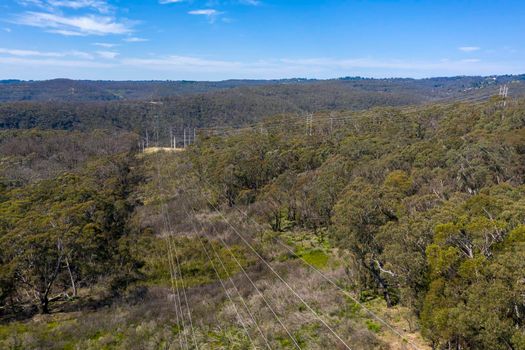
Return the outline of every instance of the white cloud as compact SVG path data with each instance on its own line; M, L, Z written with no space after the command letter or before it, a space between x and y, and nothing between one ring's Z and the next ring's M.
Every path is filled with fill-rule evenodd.
M240 68L244 63L233 61L211 60L188 56L177 56L172 56L155 58L135 58L125 59L121 62L126 65L139 66L155 66L162 69L179 67L204 69L208 70Z
M344 76L389 77L412 77L417 78L435 76L513 74L525 72L525 63L517 62L486 62L475 58L458 60L447 59L426 61L362 58L288 58L247 61L235 60L225 60L202 57L174 55L166 56L132 57L121 57L118 52L107 50L96 51L92 53L79 51L51 52L0 48L0 64L0 75L8 77L38 78L52 78L57 76L82 77L86 79L100 77L107 79L164 79L217 80L235 78L268 79L302 77L311 78L331 78ZM50 68L43 71L36 69L42 66ZM74 70L75 67L90 68L85 70ZM17 72L16 76L11 72Z
M159 3L162 4L166 4L179 3L185 1L183 0L159 0Z
M214 9L201 9L197 10L193 10L188 12L188 14L193 15L207 16L209 22L211 23L215 22L216 17L221 15L224 13L218 11Z
M219 14L219 13L217 10L213 9L202 9L200 10L193 10L188 12L189 14L194 15L198 15L213 16Z
M43 7L45 6L45 2L41 0L17 0L18 3L23 6L36 6Z
M115 59L119 54L118 52L108 51L97 51L98 56L105 59Z
M464 47L459 47L458 49L463 52L474 52L480 50L480 47L474 46L462 46Z
M55 58L62 57L75 57L85 59L92 59L94 58L92 54L81 51L74 50L70 51L60 52L52 52L32 50L14 49L0 48L0 54L21 57L57 57Z
M48 30L46 31L50 33L59 34L65 36L85 36L83 33L79 32L72 31L68 30L62 30L59 29L55 30Z
M110 11L110 7L106 1L100 0L47 0L48 4L53 7L60 7L74 9L76 10L84 8L90 8L95 9L102 13L106 13Z
M29 56L50 57L63 57L63 55L59 53L55 52L44 52L31 50L27 50L11 49L0 48L0 54L5 54L13 56Z
M415 72L438 71L465 74L477 71L498 70L506 65L484 64L478 59L451 60L447 59L436 61L385 60L366 58L348 58L344 59L324 58L279 59L250 61L220 60L189 56L172 55L170 56L139 58L123 58L118 61L120 65L138 67L142 69L188 72L222 72L234 75L238 73L252 73L257 76L262 73L278 72L284 76L290 76L286 73L294 72L301 76L311 76L316 73L341 72L339 76L348 75L357 70L367 69L378 72L382 71ZM22 57L75 57L85 59L96 59L92 54L81 51L49 52L0 48L0 54ZM112 51L96 51L97 57L105 59L116 59L119 53ZM408 74L401 74L398 76L405 76Z
M258 0L240 0L238 1L242 4L256 6L260 5L262 3Z
M46 10L52 12L61 8L68 8L73 10L77 10L86 8L90 8L98 11L102 13L106 13L110 11L112 7L108 3L106 0L18 0L18 4L19 3L24 6L35 6Z
M117 46L117 44L110 43L106 43L96 42L97 43L93 43L92 45L101 47L106 48L111 48Z
M3 28L4 31L8 33L10 33L12 30L11 29L6 27L7 28Z
M74 17L69 17L61 15L41 12L26 12L15 19L14 23L43 28L50 32L56 33L68 36L77 35L98 35L121 34L126 34L132 32L129 24L117 22L114 18L106 16L99 16L89 15Z
M70 51L64 52L65 57L66 56L72 56L84 59L92 59L94 58L92 54L81 51L73 50L74 51Z
M84 60L77 60L55 59L52 58L48 59L35 59L31 58L9 57L0 57L0 63L14 65L18 67L23 66L34 68L44 66L65 67L88 68L110 68L115 66L113 64L103 63L94 61Z
M125 58L120 61L123 68L128 66L138 68L143 72L152 71L158 72L165 76L174 76L180 79L194 79L201 76L205 81L217 77L221 79L236 78L260 78L271 79L299 77L318 78L329 78L358 75L372 77L424 77L450 75L485 75L515 73L525 70L525 65L518 65L494 63L484 63L477 59L459 60L424 61L376 59L366 58L349 58L343 59L323 58L285 59L261 60L248 62L244 61L212 60L204 58L185 56L169 56L165 57L145 58Z
M137 37L131 37L123 39L124 41L132 43L140 42L144 42L149 41L148 39Z

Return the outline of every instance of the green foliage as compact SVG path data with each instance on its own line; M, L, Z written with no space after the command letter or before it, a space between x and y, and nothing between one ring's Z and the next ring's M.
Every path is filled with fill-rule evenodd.
M0 82L0 128L7 129L39 128L43 129L90 130L96 128L138 130L152 129L159 123L162 131L161 136L167 143L170 126L191 124L198 127L214 125L226 125L237 126L255 122L265 117L282 113L298 113L302 111L345 110L364 110L376 106L405 106L442 98L483 96L494 91L497 85L512 82L513 96L522 95L524 90L523 77L501 76L496 81L481 77L437 78L419 80L403 79L370 79L354 78L323 81L294 79L290 80L253 81L233 80L218 82L169 81L155 82L78 81L60 79L49 81L21 82ZM421 134L426 132L424 126L414 123L410 127ZM151 103L151 98L162 101L162 109L156 104Z
M409 190L413 187L413 181L404 171L400 170L396 170L389 173L385 178L383 186L391 191L398 192L402 194L408 194Z
M368 320L367 319L366 325L367 323L367 328L371 331L375 333L379 333L381 330L381 325L372 321Z
M520 225L510 232L508 236L507 241L510 243L524 243L525 241L525 225Z
M230 328L216 330L209 332L208 336L209 340L207 342L211 348L228 349L238 349L238 350L250 348L251 345L250 340L243 331L243 328L228 327Z
M177 284L192 287L206 284L218 280L213 265L218 269L221 280L236 274L241 270L229 252L216 241L208 241L204 242L210 252L218 252L219 258L214 255L210 261L202 248L201 244L197 238L174 238L171 244L177 247L177 254L174 255L174 259L178 259L182 278L175 279ZM140 282L150 286L171 286L171 276L168 262L166 258L168 254L168 244L165 238L155 237L147 237L140 240L138 246L134 247L137 258L142 257L144 261L144 265L141 269L143 276ZM231 245L230 248L241 265L245 267L252 262L248 256L243 246ZM228 272L227 275L219 261L220 259Z
M450 222L435 225L434 243L427 247L428 262L431 272L432 281L426 295L421 317L425 332L439 344L456 344L463 347L495 349L518 348L520 337L523 333L524 322L521 311L525 306L516 296L524 289L519 280L519 271L525 269L523 247L521 239L522 225L512 229L512 223L523 214L516 210L521 204L512 200L516 191L521 192L523 188L512 189L507 187L505 190L494 188L492 192L471 197L457 206Z
M181 232L189 231L187 218L180 209L178 188L189 191L186 208L204 210L211 206L191 190L200 189L210 197L211 205L226 209L237 205L275 232L263 233L263 245L270 257L274 243L264 237L279 235L304 259L318 268L328 269L332 252L339 252L349 275L344 285L354 287L364 300L372 302L384 298L389 308L397 304L408 307L418 317L423 332L436 348L517 349L524 346L525 318L524 290L525 253L525 101L510 102L503 113L499 100L478 104L430 105L403 109L377 108L354 114L333 129L323 126L321 117L313 136L305 136L303 128L276 128L285 116L263 122L266 132L245 131L228 137L204 137L186 152L176 156L159 155L164 175L177 171L181 176L164 176L170 191L160 191L159 179L151 181L134 194L133 164L123 155L54 172L33 181L28 177L4 182L0 189L0 302L6 304L32 290L41 305L49 295L72 295L72 280L81 286L96 287L101 279L116 288L128 285L139 269L144 283L152 288L169 285L170 274L165 261L152 253L165 254L164 241L150 232L163 233L157 207L165 202L174 222L181 224ZM178 331L172 321L162 326L144 320L121 332L117 327L98 333L92 328L80 343L84 348L125 347L131 339L146 339L140 345L164 348ZM213 288L216 275L195 238L177 237L178 257L185 286ZM201 337L224 347L244 346L243 334L236 327L220 330L201 329ZM293 330L303 344L318 344L316 327ZM239 269L214 240L204 242L217 250L232 275ZM222 235L220 224L208 216L194 220L206 222L208 231ZM341 317L355 318L358 312L351 303L340 310ZM16 162L30 156L11 152L10 169L22 169ZM275 343L284 349L293 345L282 334L275 334ZM202 122L203 114L188 107L166 106L167 110L185 109ZM153 179L154 160L144 157L145 172ZM236 246L236 255L244 265L250 264L245 251ZM145 124L154 109L133 106L141 111ZM369 320L369 332L381 332L380 326ZM138 195L147 206L135 211L137 202ZM276 253L283 262L294 256ZM57 334L59 325L45 331ZM1 177L11 180L8 171ZM287 86L278 89L289 93ZM63 347L72 346L67 339ZM134 235L141 233L138 243Z
M310 264L319 269L321 269L325 268L328 264L329 259L329 255L322 250L318 249L298 253L298 256L305 260L308 264Z
M55 177L65 172L78 172L90 161L105 157L109 154L127 154L137 146L137 136L131 133L119 131L114 132L101 130L95 130L88 132L72 132L53 130L41 130L32 129L28 130L0 130L0 161L2 165L0 169L0 187L10 188L20 186Z
M518 348L524 331L525 304L519 295L521 286L516 271L523 271L521 247L524 241L523 224L525 220L525 148L523 107L525 102L521 100L507 106L504 119L498 101L476 104L435 105L403 110L387 108L357 113L334 133L319 131L316 138L304 137L301 132L246 133L229 137L205 139L185 156L193 165L197 178L206 178L199 185L209 191L218 205L248 205L251 214L270 225L274 231L310 229L321 236L327 233L330 240L346 253L350 283L371 298L381 294L390 306L399 303L409 307L420 318L425 334L438 347L453 346L481 349ZM322 250L310 250L297 250L319 267L325 264Z
M35 300L27 300L36 302L43 313L49 312L49 301L61 294L75 297L79 288L91 286L104 277L108 278L107 284L116 291L126 285L140 264L129 256L126 248L129 237L128 219L136 203L127 196L136 179L129 175L130 159L125 156L118 156L105 160L99 160L87 167L87 171L81 174L65 173L52 179L44 180L5 192L6 199L0 203L0 244L2 268L0 294L3 300L7 299L7 294L23 300L22 295L34 295ZM90 171L89 167L95 167L100 170L95 174Z

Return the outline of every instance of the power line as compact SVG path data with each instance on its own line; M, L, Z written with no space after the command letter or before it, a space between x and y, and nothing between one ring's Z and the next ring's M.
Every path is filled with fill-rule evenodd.
M229 280L232 284L248 313L264 340L267 347L271 350L271 347L266 336L264 334L255 318L249 309L245 301L226 268L224 263L212 244L210 244L213 251L227 275L229 276ZM193 229L199 240L221 284L228 298L233 305L237 314L238 318L251 342L253 346L254 343L244 323L236 306L221 279L217 269L203 243L196 231L194 223L192 223ZM275 317L277 317L278 322L282 325L287 333L292 339L293 342L298 346L296 341L277 316L267 301L262 293L253 282L235 256L224 240L223 243L235 261L252 284L263 299ZM190 217L189 212L185 209L184 210L189 220ZM201 223L199 222L202 232L206 233ZM195 216L195 211L189 206L192 211ZM160 182L160 171L158 174ZM168 176L170 171L168 167ZM186 203L189 204L189 203L186 199ZM180 189L185 192L183 188Z
M287 250L297 258L298 258L304 263L319 274L324 279L335 287L346 296L350 298L350 299L373 317L384 325L401 338L402 340L407 342L414 347L414 349L418 350L418 347L395 329L386 321L374 313L360 302L353 296L347 291L342 288L318 269L296 253L289 247L283 243L280 239L276 238L277 243L279 244Z
M255 344L238 309L226 287L223 282L218 271L201 238L198 234L194 229L200 243L207 257L210 262L219 282L223 289L228 299L233 306L238 319L243 329L251 343L254 348L256 348ZM189 219L189 213L188 216Z
M260 327L260 326L252 312L250 310L244 298L240 292L240 291L233 280L231 276L229 276L229 280L235 290L248 314L256 326L257 329L269 349L271 350L271 347L269 343L267 338ZM224 264L219 254L211 244L214 253L217 257L224 271L229 275L229 273Z
M160 207L161 207L161 214L165 230L167 233L165 241L167 242L168 258L168 266L170 271L171 287L172 293L176 298L177 303L175 304L176 310L176 315L177 323L181 324L182 332L183 336L185 340L186 349L188 349L188 341L185 330L184 319L184 314L182 310L182 305L178 285L176 278L176 274L174 265L173 256L169 234L171 234L168 229L169 225L167 218L167 212L165 203L162 203ZM160 173L160 164L159 157L158 154L156 158L157 160L156 164L158 179L158 185L159 192L161 192L162 186L162 181ZM184 348L180 334L179 335L179 341L181 344L181 348ZM174 285L176 290L176 295L173 292ZM157 119L157 127L158 125L158 117ZM179 319L179 311L180 313L180 319Z
M215 248L211 242L210 245L214 254L217 258L224 271L227 275L230 281L241 300L250 317L256 326L267 346L271 350L271 346L270 346L266 337L260 328L258 323L253 315L249 309L245 301L226 268L224 263L220 255L215 249ZM215 267L215 265L212 261L200 237L198 237L201 244L207 255L220 282L228 298L233 305L238 317L238 318L242 325L253 346L255 347L254 343L238 310L230 295L221 279L220 275ZM205 232L203 225L199 222L202 231L208 238L208 236ZM190 216L189 213L185 209L185 211L189 220ZM190 206L190 208L194 214L195 218L195 211ZM194 232L196 233L194 224L191 225L194 227Z
M301 350L301 348L294 336L290 332L286 326L279 317L267 299L254 282L248 274L231 249L220 235L218 238L228 251L232 257L250 283L254 288L262 299L274 317L283 328L294 344L299 350Z
M369 309L356 298L347 291L341 287L317 268L300 256L292 249L283 242L278 237L274 237L274 240L280 245L297 258L298 258L309 267L317 273L326 281L337 288L341 292L348 297L354 302L358 305L369 314L384 325L403 340L410 344L414 349L418 350L418 346L404 336L385 320L380 317ZM238 208L237 206L232 207L255 224L260 228L263 229L262 225L257 222L246 213ZM209 182L203 179L204 182L209 186L210 186Z
M273 126L281 131L283 124L290 126L292 122L295 127L306 122L305 134L308 136L312 136L313 132L313 113L308 113L305 117L293 116L286 118L286 120L277 120L266 122L264 121L245 125L240 127L226 126L220 126L203 128L199 128L199 131L206 133L210 133L214 135L221 135L235 133L239 133L245 131L250 131L254 129L260 130L262 124L266 129L271 130ZM493 95L490 91L480 95L463 96L459 98L455 98L438 100L438 103L471 102L480 102L485 100ZM356 116L341 116L335 117L332 113L328 116L318 115L314 119L321 121L327 122L330 130L333 132L334 122L341 121L345 121L355 117ZM422 107L418 104L417 106L407 107L403 108L403 112L408 113L416 111ZM507 87L500 93L504 94L506 90L508 94L508 87ZM287 131L291 130L287 127Z
M173 231L171 223L170 218L167 212L167 206L164 201L165 214L166 213L165 217L169 234L167 236L168 244L168 248L169 254L174 255L178 274L180 276L181 280L182 293L184 297L188 316L192 338L194 345L197 350L199 349L195 336L195 331L193 325L192 318L186 291L184 284L184 280L178 257L178 253L176 245L172 245L171 239L171 235ZM160 171L160 158L158 153L156 157L157 161L157 166L158 182L159 189L162 189L162 179ZM156 125L157 131L158 129L159 121L157 116ZM157 134L157 144L158 142L158 131ZM182 311L182 305L181 307L181 313ZM187 337L186 339L186 345L187 343Z
M187 336L185 330L184 320L184 316L178 284L176 277L176 270L174 264L172 251L171 246L171 242L169 241L169 237L165 237L168 244L168 260L170 272L171 281L172 289L173 294L173 286L175 283L176 293L175 295L178 302L178 308L176 315L177 322L181 325L182 329L182 333L184 337L185 341L186 349L188 349L188 341ZM179 339L181 342L181 346L183 348L181 339L179 333ZM179 313L180 311L180 316L182 320L179 320ZM165 223L167 222L165 216L164 218Z
M267 338L262 331L257 321L251 312L238 288L229 273L219 253L215 249L214 245L210 244L211 247L214 254L217 258L222 267L222 268L228 277L230 282L236 291L248 314L256 326L260 334L264 340L268 348L271 350L271 347L269 343ZM209 238L210 238L201 222L197 221L198 222L202 232ZM190 209L193 213L194 217L196 217L196 213L194 209L189 205L188 205ZM181 190L186 194L187 193L181 186ZM188 217L190 216L185 209ZM186 203L189 204L189 203L186 199ZM233 302L230 297L230 301ZM220 276L217 277L220 279Z
M285 325L281 320L264 295L256 285L246 271L233 252L230 247L222 238L223 237L217 236L223 245L227 250L240 269L244 275L248 280L262 299L274 317L283 328L294 344L298 349L301 349L296 339L290 332ZM262 331L255 318L249 309L240 292L236 285L231 277L228 278L236 290L244 305L244 306L254 322L257 327L259 332L263 338L268 348L271 349L271 347L268 342L267 338ZM228 272L222 260L212 244L211 245L212 249L214 252L226 273ZM185 190L181 188L182 191L186 194Z
M253 339L252 339L235 303L233 301L226 287L223 282L217 269L201 238L196 229L194 222L192 220L192 224L193 231L197 237L209 262L210 262L219 282L223 289L228 299L233 306L238 319L242 326L253 347L256 348ZM191 221L189 212L185 208L184 210L189 221L190 219Z
M320 316L284 279L253 247L238 231L227 219L213 204L207 197L206 199L211 207L221 216L222 220L228 224L242 241L251 249L254 253L278 278L305 306L344 346L348 349L351 350L350 346L346 344L346 343Z
M195 331L193 325L191 311L188 300L185 286L184 285L184 280L182 272L180 265L181 265L179 260L178 257L178 252L176 246L177 245L173 245L173 249L175 257L176 265L178 269L178 273L181 278L181 282L182 290L185 301L188 316L190 324L190 328L192 336L193 341L196 348L197 349L199 349L195 336ZM172 230L169 215L167 217L169 229L170 231L170 236L168 236L168 242L172 243L171 242L170 238Z
M176 293L175 295L178 302L178 309L176 313L176 318L178 323L180 322L182 329L182 333L185 339L186 349L188 349L188 340L186 335L184 321L184 314L182 310L182 306L180 294L178 284L176 277L176 270L174 266L173 256L171 244L169 236L170 232L166 231L167 233L165 240L167 242L168 258L168 264L170 272L172 292L175 284ZM165 229L168 230L167 212L166 214L164 203L161 207L161 213L163 220ZM158 186L160 192L161 188L160 169L159 163L157 160ZM179 340L181 343L181 347L183 347L181 338L179 333ZM179 320L179 313L182 320Z
M197 138L197 130L202 133L209 135L228 135L251 131L265 129L268 131L283 131L283 125L287 127L285 131L299 130L300 124L304 124L306 119L305 135L309 136L313 136L314 130L313 119L315 114L309 113L304 116L299 115L286 117L286 119L256 122L237 127L231 126L222 126L206 127L197 129L195 128L183 127L183 133L170 135L170 143L176 148L177 143L175 139L182 139L184 147L194 144ZM316 127L323 127L330 134L333 134L335 123L340 122L345 122L356 117L355 115L345 116L334 116L333 112L328 115L315 115ZM445 98L437 100L436 104L464 102L470 102L474 103L484 101L494 94L486 89L480 94L466 94L460 97ZM503 104L506 105L506 101L508 94L508 85L500 86L499 95L504 99ZM411 106L405 107L401 111L408 113L421 109L422 105L415 105ZM142 147L149 147L149 136L147 129ZM378 113L381 107L377 107ZM368 112L374 112L374 108ZM292 126L296 126L292 130Z
M349 350L350 348L338 335L304 300L273 268L244 238L219 210L206 198L207 201L222 218L244 242L265 264L294 294ZM368 309L347 291L342 288L316 268L299 256L289 247L277 238L279 244L300 259L324 278L328 282L333 285L393 332L404 340L408 342L417 349L417 346L408 340L392 326ZM203 130L211 131L232 132L253 131L256 127L261 128L261 122L254 126L250 126L242 128L208 128ZM333 133L334 121L345 121L354 117L352 116L343 116L335 118L331 115L328 117L320 116L315 120L328 121L330 126L330 133ZM189 307L183 280L181 276L181 282L188 312L193 339L196 346L195 335L191 318L191 312ZM307 136L312 136L313 122L313 114L307 115L306 126L306 132ZM235 307L241 323L242 319L235 305L225 287L215 266L213 267L228 297ZM506 100L508 93L508 86L500 87L500 96L504 99L504 107L506 104ZM184 128L184 142L185 146L191 144L191 133ZM278 122L266 124L266 130L274 130L278 128ZM180 265L177 252L175 252L177 263L176 269L181 273ZM199 237L204 250L211 263L211 257L207 251L202 241ZM173 276L177 274L171 271L172 267L170 262L170 273L172 277L172 291L173 289ZM294 120L280 121L285 122L289 125L294 125ZM148 134L146 130L146 144L150 143L149 142ZM193 142L196 137L196 132L194 128L193 133ZM158 130L156 130L157 144L158 146ZM168 225L171 233L171 225L169 222L168 214ZM173 135L170 129L170 142ZM171 243L170 235L167 242ZM249 218L247 214L241 211L245 215ZM236 206L235 209L240 210ZM182 305L180 307L182 312ZM247 330L243 324L246 332ZM252 219L258 225L260 225Z

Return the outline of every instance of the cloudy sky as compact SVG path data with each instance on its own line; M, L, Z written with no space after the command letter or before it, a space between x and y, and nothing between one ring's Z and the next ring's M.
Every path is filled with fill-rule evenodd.
M47 79L56 78L134 80L217 80L237 78L329 78L345 76L386 77L426 77L437 76L511 74L525 73L525 0L352 0L345 1L325 0L44 0L0 0L0 79Z

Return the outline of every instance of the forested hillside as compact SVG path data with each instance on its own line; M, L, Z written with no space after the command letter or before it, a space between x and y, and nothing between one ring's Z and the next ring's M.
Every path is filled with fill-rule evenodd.
M135 276L137 262L125 250L129 227L127 221L137 202L131 194L140 179L129 171L135 162L132 151L137 138L130 134L116 135L108 132L76 133L28 130L3 132L0 136L0 189L0 238L1 254L0 293L1 313L8 318L31 315L33 305L43 313L49 313L51 301L76 300L78 291L82 288L95 285L116 292ZM57 290L63 290L65 294L57 296Z
M98 81L59 79L45 81L30 81L8 80L0 81L0 102L17 101L64 101L75 102L98 101L156 99L167 96L206 92L243 86L272 84L279 81L266 81L248 80L244 81L234 80L218 82L172 81Z
M308 112L358 110L382 106L406 106L431 102L472 101L487 100L490 96L497 95L500 84L509 84L509 96L516 98L525 95L525 84L522 76L502 76L498 77L467 77L420 79L372 79L352 78L322 81L312 80L254 81L228 81L215 83L203 82L99 82L59 80L46 82L14 83L0 84L0 97L5 91L7 102L0 103L0 129L35 128L70 130L117 129L143 133L156 127L162 130L171 128L225 126L240 126L250 124L272 115L293 113L301 115ZM11 98L6 96L27 88L35 90L42 94L50 94L45 98ZM121 89L129 92L128 98L95 97L99 94L105 95L107 89ZM79 99L68 97L69 92L76 89L85 89L78 93Z
M364 298L371 295L381 296L389 306L400 304L408 307L418 316L423 334L436 348L489 349L520 349L525 347L525 328L523 290L525 234L525 125L524 100L503 108L499 100L478 105L458 104L411 109L377 109L356 115L331 132L314 128L312 136L294 134L291 128L260 133L241 134L225 139L212 138L201 143L188 154L194 172L202 180L197 187L205 187L217 205L246 206L249 212L279 233L308 228L321 237L326 237L349 255L345 262L348 266L348 284Z
M326 87L335 87L341 94L346 90L373 92L396 92L402 94L413 94L419 99L424 99L450 97L458 97L469 91L480 89L492 85L506 84L525 80L523 75L516 76L472 77L433 78L425 79L372 79L352 77L328 80L304 79L258 80L229 80L216 82L196 81L97 81L58 79L46 81L30 81L8 80L0 81L0 102L29 101L65 101L74 102L128 100L148 100L178 95L196 94L243 87L259 87L263 92L267 85L271 91L280 85L303 86L315 86L317 90L322 90Z
M196 143L183 152L138 153L138 135L121 131L5 130L0 133L0 347L11 349L156 349L160 348L385 349L525 349L525 100L443 103L404 107L371 107L348 99L350 111L316 112L310 125L263 100L259 117L247 120L241 119L243 109L233 97L227 104L239 117L238 124L258 119L265 113L280 115L265 119L253 128L213 137L201 131ZM206 111L209 95L180 97L200 101L201 109L186 112L198 126L210 121L202 115L215 115L218 122L231 117ZM289 91L286 86L277 88L297 107L313 87ZM122 119L109 120L94 113L92 119L133 131L138 122L120 125ZM51 116L45 124L3 125L22 128L36 126L53 128L64 120ZM122 111L122 117L145 119L154 111ZM168 102L161 106L168 116L185 107ZM228 101L226 92L216 92L217 101ZM152 132L167 125L151 123Z

